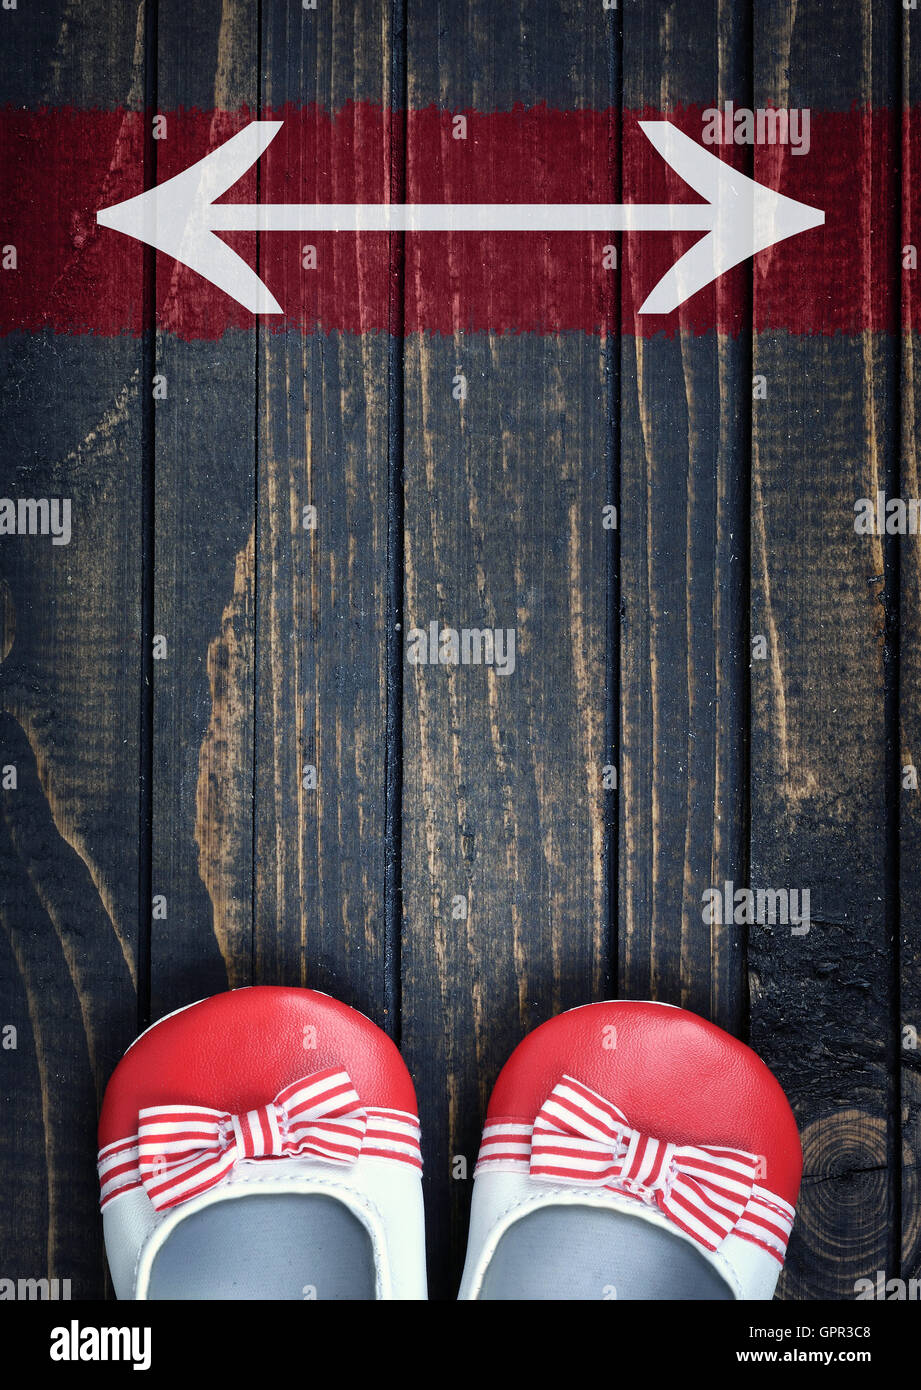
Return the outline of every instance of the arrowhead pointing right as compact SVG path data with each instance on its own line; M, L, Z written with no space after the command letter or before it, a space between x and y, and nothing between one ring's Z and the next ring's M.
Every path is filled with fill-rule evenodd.
M281 127L281 121L255 121L179 175L132 198L97 212L97 223L150 244L203 276L255 314L281 314L283 309L255 272L231 247L213 232L209 218L212 203L229 189L255 163Z
M667 121L640 121L641 128L663 158L685 181L714 207L714 228L677 261L651 292L637 312L663 314L672 312L684 301L737 264L780 241L824 224L826 213L764 187L719 159Z

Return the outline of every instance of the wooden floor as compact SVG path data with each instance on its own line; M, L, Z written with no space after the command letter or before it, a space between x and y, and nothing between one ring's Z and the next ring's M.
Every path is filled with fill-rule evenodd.
M754 332L761 282L748 266L744 331L638 336L616 330L624 282L612 276L599 333L404 333L404 295L433 296L407 237L389 239L390 333L274 331L266 324L188 339L155 319L156 280L170 265L138 250L136 297L148 330L115 335L3 330L0 493L79 499L81 523L68 547L0 539L0 1219L0 1275L70 1278L75 1299L107 1292L95 1177L95 1118L108 1075L140 1026L207 993L255 982L316 986L363 1010L397 1039L417 1084L423 1129L432 1296L452 1298L462 1263L472 1167L487 1098L501 1064L524 1034L557 1011L603 997L652 998L687 1006L751 1042L778 1075L797 1113L805 1151L804 1193L779 1295L788 1299L852 1298L861 1275L921 1276L921 909L919 792L902 783L921 741L921 575L917 539L854 535L855 498L919 493L913 334ZM32 0L0 18L0 101L35 110L255 111L284 103L494 112L536 106L638 111L726 101L899 112L921 89L919 16L872 0L625 0L613 11L597 0L323 0L310 12L296 0ZM430 624L516 629L515 672L410 664L406 634ZM704 922L703 894L725 885L810 889L810 927ZM880 250L869 219L881 205L896 232L913 151L907 142L897 167L875 170L852 189L861 277ZM398 121L386 157L395 202L414 171ZM614 144L610 200L620 197L621 163ZM640 251L622 272L649 285ZM899 321L898 259L887 286Z

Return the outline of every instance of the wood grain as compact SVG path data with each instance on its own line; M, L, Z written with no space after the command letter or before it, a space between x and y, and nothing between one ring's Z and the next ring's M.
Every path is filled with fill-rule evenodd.
M256 360L256 329L230 331L217 341L185 341L169 329L173 301L189 291L189 275L164 256L157 260L158 298L167 322L157 333L154 372L165 382L166 398L154 400L154 637L165 640L165 656L153 660L151 894L159 902L153 911L150 964L150 1017L154 1019L216 991L252 982L254 587ZM214 113L191 159L221 143L240 124L233 115L243 104L254 110L259 97L257 13L245 0L226 0L219 6L192 7L177 0L159 0L158 11L156 107L167 116L166 140L153 142L161 180L171 141L186 143L194 106Z
M515 670L504 676L484 665L404 665L403 864L403 1048L417 1076L426 1149L430 1273L435 1297L453 1296L466 1239L466 1204L485 1106L498 1070L525 1032L555 1013L607 993L610 967L602 776L606 753L608 555L611 534L601 527L610 474L609 384L604 340L582 336L456 334L412 336L405 346L405 633L430 625L515 630ZM563 75L529 71L525 59L532 25L555 24L562 52L576 46L573 104L606 108L610 99L605 19L565 4L538 18L528 6L504 7L502 25L514 36L512 50L493 41L494 6L476 3L408 6L409 107L436 103L444 113L444 142L451 141L451 110L471 111L470 160L476 160L475 113L496 110L506 69L523 74L519 98L527 105L540 100L545 79L559 90ZM424 304L426 251L417 241L408 251L407 283ZM434 51L421 37L436 21L440 32L480 32L480 40ZM408 150L408 199L421 174ZM446 196L464 201L463 176L447 185ZM466 399L455 399L456 376L466 377Z
M69 1279L73 1298L101 1297L104 1280L95 1165L97 1103L114 1062L135 1033L137 1006L135 987L139 940L137 903L141 565L139 539L144 449L140 402L143 343L132 339L61 338L48 334L6 336L0 345L0 444L4 496L71 499L72 539L55 548L48 537L6 537L2 544L4 636L0 644L0 767L16 770L16 786L0 791L0 1020L15 1027L17 1046L0 1051L0 1269L12 1277ZM92 0L75 15L54 4L4 51L4 65L28 86L27 104L135 109L144 101L143 5L127 4L110 24L106 5ZM127 114L109 150L109 170L118 167L130 118ZM23 247L18 274L28 274L42 247ZM82 256L77 243L61 277L80 277ZM24 149L21 158L56 158L54 148ZM124 286L126 294L143 295L139 260L137 280Z
M916 777L921 758L921 536L907 536L896 542L899 551L900 607L898 628L900 747L898 763L899 829L899 1007L896 1022L900 1070L898 1117L901 1128L901 1277L908 1279L921 1277L921 888L917 879L921 856L921 790ZM917 334L903 329L900 341L901 471L901 497L921 498L921 478L917 432L920 414L921 348ZM894 274L899 274L904 325L907 312L918 302L918 271L902 270L902 248L917 244L920 232L911 215L918 201L909 199L906 191L917 187L921 169L921 155L915 123L904 125L901 148L902 216ZM917 31L917 14L907 10L902 17L902 104L906 114L921 101L921 38ZM901 771L916 768L915 784Z
M743 1022L743 931L733 924L704 922L704 892L712 887L745 880L746 586L747 433L751 397L749 335L696 334L682 318L677 332L650 337L626 333L620 348L621 813L618 933L621 995L682 1005L737 1033ZM726 0L695 6L692 24L687 6L626 8L623 31L624 111L674 111L688 105L708 106L745 93L750 16ZM660 239L648 235L626 239L623 274L634 279L634 301L640 304L658 277L649 271ZM748 313L748 278L730 274L715 292ZM640 157L658 161L650 145Z
M887 918L890 867L887 828L886 578L881 540L854 534L854 503L891 480L897 439L895 352L891 336L799 337L764 332L754 339L754 370L767 378L767 399L755 405L752 440L751 631L766 638L767 659L751 663L752 887L810 889L812 922L807 934L779 924L750 927L751 1040L790 1096L803 1135L805 1166L799 1214L780 1291L787 1298L852 1298L855 1279L889 1267L893 1225L891 1053L891 931ZM754 22L754 97L756 106L807 104L834 50L860 54L859 83L846 98L882 106L894 101L894 17L867 3L847 9L818 0L807 8L758 2ZM891 228L870 225L872 197L895 200L894 170L852 150L855 225L861 237L863 275L869 285L875 255L892 255ZM756 151L754 177L770 168L771 152ZM809 158L841 157L841 153L814 149Z
M259 360L256 711L256 903L255 970L259 982L297 984L328 991L395 1033L397 1027L394 961L385 923L387 688L388 460L392 352L385 336L330 333L320 324L315 333L262 331ZM263 28L264 103L277 109L289 98L339 113L351 103L391 104L391 9L377 2L358 10L289 11L269 6ZM356 277L361 284L390 265L377 237L352 241L353 256L320 258L315 276ZM295 181L330 157L325 148L288 148L286 168ZM281 295L289 300L311 292L310 275L301 278L299 256ZM376 154L387 171L402 152L385 143ZM305 509L315 508L315 527L305 526Z
M138 1023L230 985L280 982L322 988L369 1014L401 1043L421 1100L432 1296L453 1298L465 1244L470 1183L485 1106L498 1070L522 1035L557 1011L615 993L682 1004L749 1038L788 1091L800 1123L807 1167L782 1297L851 1299L861 1275L921 1277L921 889L921 791L900 784L921 743L921 573L918 539L854 535L854 501L879 489L919 497L915 336L749 333L767 275L797 273L794 244L722 279L714 292L739 312L740 334L696 336L689 309L672 335L620 335L621 296L650 288L656 238L617 239L620 267L601 289L602 335L418 333L403 341L403 308L434 299L433 241L356 238L308 272L293 245L279 299L310 309L313 275L390 294L390 334L353 335L268 323L194 341L172 331L189 274L141 249L126 295L165 315L155 338L14 334L0 338L0 466L4 496L71 496L75 531L66 548L32 537L0 541L0 1029L15 1026L17 1047L0 1049L0 1274L71 1279L73 1298L99 1297L105 1278L94 1166L96 1102ZM583 125L613 202L628 199L629 122L646 105L685 121L693 104L906 108L919 98L917 15L896 5L669 0L604 12L599 0L375 0L360 6L222 0L221 5L45 0L4 29L4 100L21 105L171 113L166 141L145 140L144 184L219 143L252 113L313 104L337 114L339 151L367 143L371 108L433 107L445 127L434 158L449 202L471 197L479 114L535 105L607 111L606 123ZM889 163L850 150L861 276L841 291L867 300L884 257L895 323L901 244L918 239L908 198L919 156L908 128ZM810 891L809 931L778 923L705 925L701 893L726 882ZM410 632L430 626L515 631L515 668L408 662ZM409 200L431 181L430 153L396 115L375 152L384 198ZM281 132L272 153L290 196L335 162L329 150ZM739 166L775 184L785 153L733 151ZM457 111L471 122L466 173L449 129ZM536 272L555 255L549 238L535 245ZM61 276L82 276L78 239ZM914 302L918 272L904 273L901 298ZM752 402L751 374L765 376L767 399ZM601 768L615 765L621 786L605 791ZM603 529L602 508L614 503L620 529ZM165 637L166 659L151 661L151 635Z

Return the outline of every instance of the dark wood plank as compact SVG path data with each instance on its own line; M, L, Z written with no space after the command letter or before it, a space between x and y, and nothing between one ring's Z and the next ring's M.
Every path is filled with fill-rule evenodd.
M141 402L144 343L136 338L67 337L44 332L0 338L0 436L5 496L71 499L72 539L55 548L48 537L5 537L0 543L4 635L0 643L0 768L16 768L0 795L0 1021L15 1027L17 1047L0 1050L0 1268L11 1277L67 1279L72 1298L100 1297L105 1285L95 1166L97 1102L114 1063L135 1032L138 945L138 781L142 539L140 529L144 458ZM127 3L114 18L106 4L92 0L78 10L53 3L4 25L4 67L11 80L4 92L27 107L125 108L99 169L117 170L132 142L131 127L144 92L143 5ZM21 160L61 160L65 152L41 141L54 128L50 117L35 146L20 145ZM40 222L18 273L42 263ZM84 273L77 245L60 274L64 283ZM140 258L136 277L124 284L126 296L143 298ZM104 188L85 189L89 209Z
M431 1285L434 1297L454 1296L465 1240L471 1176L488 1095L498 1071L523 1034L552 1015L611 991L602 766L611 759L606 747L608 573L612 533L601 526L611 475L609 359L602 336L479 333L413 334L405 350L405 636L430 625L515 630L515 670L501 676L493 666L404 664L403 857L403 1049L418 1082L425 1147ZM495 144L480 142L476 122L519 101L527 108L551 97L561 107L609 108L611 100L611 29L600 7L568 2L542 6L410 2L408 9L408 108L437 105L443 124L438 155L447 200L468 202L481 174L476 162L498 157ZM437 243L407 239L407 300L434 316L438 307ZM431 172L427 153L409 139L408 198L413 201ZM465 288L496 276L480 249L459 287L461 320L466 322ZM450 138L453 111L471 113L466 169ZM541 285L540 262L555 255L549 237L534 248L534 287ZM550 293L532 306L535 321L553 322L555 310ZM601 141L604 168L609 130L602 122L583 137ZM545 197L543 171L528 188L535 200ZM458 372L467 378L466 400L453 395ZM510 196L493 174L493 197ZM455 237L450 255L463 255L462 237Z
M921 887L917 870L921 859L921 792L917 774L921 760L921 537L908 535L900 541L899 694L900 698L900 826L899 849L900 931L899 1030L901 1153L901 1278L921 1278ZM898 264L902 276L901 399L901 497L921 498L921 475L917 432L921 413L921 343L915 330L905 331L904 324L917 325L921 289L917 270L901 269L902 248L917 244L921 233L917 221L921 152L918 112L921 101L921 36L917 30L918 12L904 11L902 18L902 94L904 119L901 153L902 217ZM914 779L901 770L915 768Z
M292 268L279 292L292 320L308 319L309 332L267 324L261 335L259 364L256 709L256 978L261 982L297 984L324 989L395 1032L395 974L385 923L387 688L388 474L391 349L385 334L344 332L309 323L310 297L333 278L340 302L351 302L389 276L390 252L385 237L329 238L319 240L318 269L302 276L299 238L288 238L285 264ZM281 130L271 157L283 168L292 199L330 164L347 178L346 160L389 171L400 158L399 144L372 116L365 133L356 111L391 106L391 7L382 0L359 10L325 7L313 12L282 6L266 7L263 29L263 101L269 109L316 104L337 122L306 123ZM305 509L315 507L315 526L305 525Z
M620 994L683 1005L738 1034L743 1020L743 930L704 920L705 891L746 877L744 773L745 753L747 431L751 393L747 271L724 277L648 335L648 318L627 321L621 347L620 571L621 602L621 753L619 913ZM635 131L636 116L648 108L664 113L699 141L702 109L746 92L750 16L728 0L623 10L624 179L635 185L661 158ZM662 272L662 237L645 234L624 239L623 274L632 304L640 304ZM741 333L698 332L693 322L700 301L710 297L720 320L737 308ZM636 186L625 189L626 199L642 200Z
M233 328L214 341L187 336L195 331L184 305L199 289L196 278L162 256L157 261L158 299L166 323L157 333L155 371L165 382L166 397L155 401L155 557L154 636L165 640L165 657L153 660L152 863L151 1018L220 990L252 982L253 714L256 328ZM257 12L243 0L201 7L163 0L158 5L156 106L167 119L166 140L155 142L159 181L199 158L247 122L239 107L256 108L259 93Z
M402 346L399 292L424 309L438 291L420 242L366 238L319 273L391 280L392 335L236 329L215 340L14 336L0 339L0 457L10 462L4 493L73 497L74 539L64 548L39 538L0 541L0 1027L15 1026L17 1047L0 1049L0 1271L70 1280L74 1298L102 1293L103 1265L94 1168L96 1100L135 1027L149 932L151 1014L250 979L317 985L358 1006L397 1035L420 1088L434 1296L452 1296L463 1251L469 1183L455 1180L458 1155L472 1168L486 1099L498 1069L524 1032L558 1010L611 992L618 956L622 994L681 1002L735 1031L745 1030L744 930L702 923L702 889L731 880L757 887L810 889L809 932L755 924L748 935L751 1040L789 1092L803 1129L807 1174L782 1296L853 1298L856 1278L900 1269L919 1278L918 1153L921 1148L920 792L897 785L921 738L921 574L916 541L854 536L853 501L884 487L919 496L914 372L918 338L758 336L696 338L686 315L672 336L420 334ZM158 53L144 49L145 7L45 2L4 51L12 101L139 109L154 60L157 108L209 149L235 128L219 113L203 128L189 109L403 103L402 7L190 6L159 0ZM914 15L822 0L796 7L758 0L752 20L722 0L628 8L623 17L624 109L741 99L753 76L755 105L896 104L900 23L904 101L917 92ZM583 0L531 5L408 0L408 101L473 114L534 103L604 109L620 92L618 18ZM430 624L516 629L515 671L408 665L407 633ZM154 564L153 631L166 637L167 657L154 665L152 842L143 830L145 563ZM599 768L613 759L614 670L620 669L619 952L612 949L609 819ZM896 194L896 168L854 155L855 224ZM746 845L744 791L749 560L752 634L766 636L767 659L751 663L751 839ZM402 126L396 121L380 140L386 196L403 197ZM881 253L898 266L894 216L864 239L862 295ZM654 247L638 238L620 254L626 292L647 284ZM744 535L751 370L769 384L751 422L751 556ZM285 151L293 187L330 153L293 142ZM411 199L428 174L411 133L406 174ZM166 377L149 456L150 371ZM600 512L618 503L620 575ZM151 923L137 892L148 880L168 912ZM144 515L151 466L156 544L145 557ZM606 327L618 325L619 281L602 293ZM446 197L471 189L450 151ZM628 196L614 144L609 197ZM917 151L904 139L901 177L910 186ZM746 296L748 268L717 291ZM293 258L287 294L306 289ZM128 294L143 296L142 256Z
M754 370L767 378L767 400L756 402L753 424L751 573L751 631L766 638L766 659L752 662L752 776L751 881L754 888L810 889L810 930L770 924L750 927L751 1041L788 1091L800 1125L805 1157L804 1183L780 1293L788 1299L854 1298L856 1279L889 1268L894 1217L892 1160L891 937L887 922L888 890L885 627L887 589L881 540L854 534L854 503L891 479L896 445L896 361L892 336L798 336L763 332L754 339ZM896 13L867 3L845 9L829 0L815 0L806 8L757 0L754 18L754 105L836 107L893 105ZM853 225L864 228L876 195L886 207L895 193L895 170L866 149L823 148L814 142L810 160L846 159L853 167ZM877 257L894 253L885 222L861 237L860 279L847 293L867 296ZM842 52L856 71L846 87L829 86L829 54ZM754 176L776 177L777 159L756 148ZM755 277L755 313L761 290Z

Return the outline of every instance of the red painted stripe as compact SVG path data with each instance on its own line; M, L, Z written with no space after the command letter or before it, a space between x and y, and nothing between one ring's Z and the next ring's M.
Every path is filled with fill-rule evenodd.
M144 328L143 253L139 243L95 224L95 210L144 190L144 117L141 113L7 108L0 112L0 246L16 245L19 268L0 271L0 333L50 328L65 333L138 334ZM858 110L811 114L811 152L800 157L779 146L754 149L754 175L763 182L827 212L827 225L759 255L755 261L755 328L817 334L894 330L900 317L896 270L900 244L919 223L920 182L906 179L901 234L896 203L899 139L904 136L906 169L921 134L921 110L899 119L890 112ZM603 332L622 294L621 331L646 336L665 330L737 332L744 324L747 269L731 272L669 317L636 316L636 309L664 271L695 239L695 234L639 233L625 234L617 273L600 265L606 237L587 234L423 234L406 237L405 331ZM613 201L619 138L615 113L537 108L484 115L468 112L468 140L453 140L450 114L432 108L407 114L408 201ZM265 318L267 326L302 331L387 332L391 326L388 235L272 233L261 237L259 271L286 311L283 319ZM264 112L286 123L260 162L260 197L267 202L387 201L391 138L400 139L402 121L369 104L353 104L334 114L313 107ZM253 324L252 316L193 273L158 254L156 300L159 326L185 338L212 338ZM247 124L253 112L166 112L167 139L156 142L158 183L180 171ZM649 146L636 121L662 114L648 111L625 116L622 178L625 202L698 201ZM904 272L901 317L905 327L921 328L918 272ZM667 114L695 139L702 134L701 107ZM253 169L223 201L255 201L257 180ZM227 239L255 265L255 233L238 233ZM712 149L746 168L752 150L735 146ZM318 270L303 270L301 247L317 247Z

